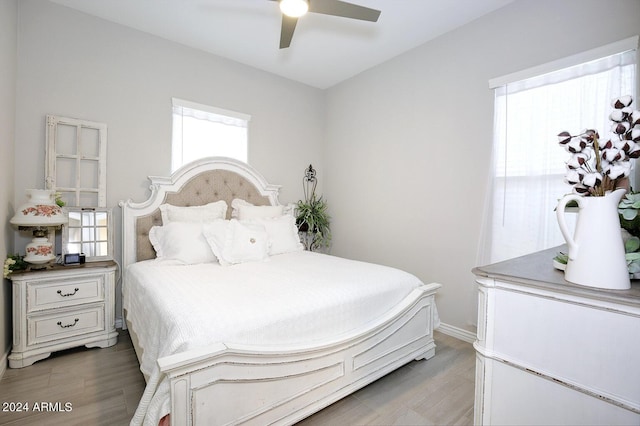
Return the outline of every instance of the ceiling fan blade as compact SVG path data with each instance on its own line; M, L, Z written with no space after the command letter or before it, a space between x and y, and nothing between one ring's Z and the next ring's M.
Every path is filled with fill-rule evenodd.
M381 11L373 9L338 0L309 0L309 12L319 13L322 14L374 22L378 21Z
M282 15L282 20L280 40L280 49L287 48L289 47L294 33L298 18L289 17L283 14Z

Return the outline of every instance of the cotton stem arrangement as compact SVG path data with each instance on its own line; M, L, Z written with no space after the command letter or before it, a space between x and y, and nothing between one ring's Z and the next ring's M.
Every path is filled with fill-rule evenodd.
M608 135L601 139L597 129L587 129L576 135L564 131L558 134L558 141L571 156L566 163L567 171L564 181L573 186L573 191L584 196L603 196L608 192L621 186L622 181L628 177L631 171L631 160L640 157L640 111L630 108L633 101L632 96L623 96L613 100L611 104L614 108L609 117L613 124Z

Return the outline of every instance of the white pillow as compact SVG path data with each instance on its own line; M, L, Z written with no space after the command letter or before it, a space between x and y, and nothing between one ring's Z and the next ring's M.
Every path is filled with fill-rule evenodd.
M239 210L240 206L252 206L254 205L250 203L243 199L239 199L235 198L237 199L233 199L231 205L232 209L231 218L235 218L237 219L239 215Z
M238 210L238 220L247 220L261 218L271 218L281 216L283 215L283 205L271 206L251 206L241 205Z
M268 205L264 205L256 206L242 199L234 199L231 204L232 210L231 217L241 220L247 220L251 219L277 217L283 215L285 212L285 206L279 205L274 206Z
M163 226L156 226L152 227L149 233L149 238L156 252L157 258L163 260L177 260L187 264L194 264L215 262L216 258L212 250L203 234L203 226L201 223L189 222L173 222Z
M217 222L213 223L206 226L204 231L206 240L210 245L211 249L216 255L221 265L230 265L247 262L256 261L265 261L268 257L269 240L266 231L263 225L256 223L240 223L237 219L232 219L224 225Z
M212 251L221 265L228 265L223 256L223 252L226 240L227 231L229 227L230 221L226 220L215 220L217 221L210 222L203 225L203 234Z
M219 201L200 206L181 207L168 204L162 204L160 208L163 224L165 225L172 222L207 222L219 219L226 219L227 205L224 200L219 200Z
M269 238L269 255L274 255L304 250L303 244L301 243L294 217L289 215L285 215L275 218L270 218L254 219L253 222L261 224L264 226Z

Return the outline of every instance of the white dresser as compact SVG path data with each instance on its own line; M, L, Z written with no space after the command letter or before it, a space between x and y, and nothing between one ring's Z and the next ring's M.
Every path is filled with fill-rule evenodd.
M11 274L13 297L13 346L9 358L9 368L19 368L31 365L36 361L48 357L52 352L77 346L98 347L106 347L114 345L117 341L117 332L115 328L115 282L116 266L115 262L94 262L76 266L65 266L55 265L50 269L38 271L16 272Z
M475 423L511 425L640 425L640 282L632 281L632 290L601 290L574 285L565 281L563 273L552 268L552 258L561 248L557 248L475 269L479 291L478 336L474 345L477 351L475 405Z

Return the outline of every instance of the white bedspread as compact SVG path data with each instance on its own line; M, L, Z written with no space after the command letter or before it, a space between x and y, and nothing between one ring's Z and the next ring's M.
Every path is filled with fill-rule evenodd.
M326 341L364 326L388 311L422 283L417 277L397 269L304 251L273 256L266 262L246 263L224 267L217 264L181 265L157 261L143 261L127 268L123 302L130 322L144 351L141 363L141 371L150 378L132 424L157 425L160 418L170 411L168 380L161 376L156 360L163 357L217 342L267 346L278 345L311 345L316 341Z

